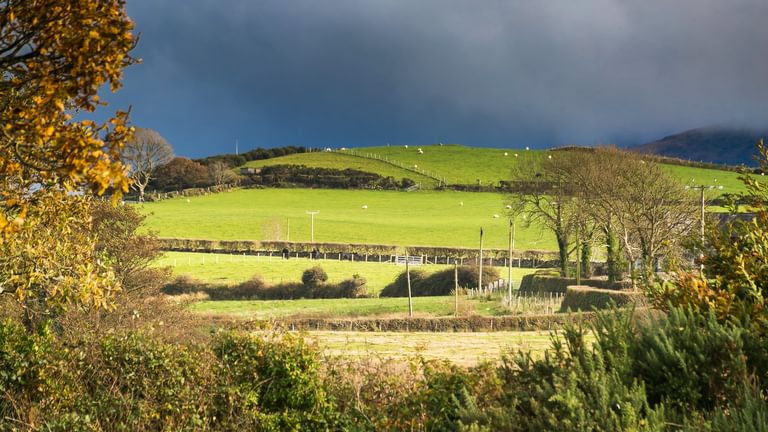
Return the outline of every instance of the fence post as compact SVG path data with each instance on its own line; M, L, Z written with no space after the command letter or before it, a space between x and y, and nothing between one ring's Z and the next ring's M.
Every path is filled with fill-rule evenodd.
M454 316L458 318L458 287L459 289L458 282L458 267L454 262L454 280L455 302L455 311Z

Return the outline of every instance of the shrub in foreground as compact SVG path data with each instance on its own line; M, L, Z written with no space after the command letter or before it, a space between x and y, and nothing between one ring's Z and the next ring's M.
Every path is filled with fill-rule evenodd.
M715 315L675 308L667 316L636 323L631 311L602 312L590 330L596 340L589 342L586 329L571 326L553 340L551 349L542 358L519 352L507 354L499 366L487 362L471 369L427 360L359 363L328 359L321 363L319 352L300 337L281 333L216 333L206 345L169 344L145 333L118 333L96 338L89 336L76 340L57 338L44 327L39 334L27 334L22 327L6 321L0 327L0 430L23 427L38 430L344 430L591 431L637 430L644 431L681 430L763 430L768 409L764 396L766 389L750 365L751 347L742 342L751 328L717 321Z

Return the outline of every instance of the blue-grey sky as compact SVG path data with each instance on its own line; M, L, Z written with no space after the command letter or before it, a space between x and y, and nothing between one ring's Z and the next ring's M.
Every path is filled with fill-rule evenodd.
M141 36L134 54L143 62L126 70L124 86L118 94L108 96L111 109L132 106L132 124L157 130L175 147L177 154L193 157L233 152L236 139L241 150L288 145L346 147L393 144L457 143L488 147L547 147L569 144L640 143L694 127L722 124L765 128L768 124L765 107L768 100L768 1L758 0L163 0L128 0L127 8Z

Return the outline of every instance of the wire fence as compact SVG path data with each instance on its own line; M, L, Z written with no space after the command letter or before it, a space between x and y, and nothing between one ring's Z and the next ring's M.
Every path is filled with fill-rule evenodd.
M399 161L374 153L355 151L357 150L339 150L341 153L368 159L372 159L377 160L402 169L422 175L437 181L439 186L447 184L446 178L428 170L421 169L414 165L409 165Z
M490 284L484 290L472 289L468 290L467 294L467 298L493 298L500 302L505 311L510 314L549 314L558 312L561 308L564 297L564 293L553 292L541 293L513 291L511 301L507 291L505 291L507 286L504 280L500 280L504 284ZM519 281L513 281L513 287L519 286Z

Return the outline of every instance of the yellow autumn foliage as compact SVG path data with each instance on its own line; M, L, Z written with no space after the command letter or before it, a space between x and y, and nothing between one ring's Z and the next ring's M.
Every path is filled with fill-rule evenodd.
M41 320L72 304L93 308L107 308L119 285L109 269L98 258L90 229L89 202L92 195L113 191L116 198L130 186L126 168L120 161L120 151L132 132L128 124L128 112L118 110L102 124L86 119L91 112L107 104L98 94L105 86L115 92L121 85L123 68L137 61L128 54L135 45L132 22L126 13L124 0L9 0L0 2L0 167L0 293L14 294L29 320Z
M0 177L15 179L13 184L3 184L0 190L0 209L4 214L0 221L0 229L6 236L13 227L10 222L18 217L18 206L24 207L33 189L55 185L70 190L84 188L100 194L111 188L118 192L128 190L126 171L119 160L119 151L130 134L127 112L118 111L104 124L73 120L72 114L91 112L105 103L98 98L98 90L108 84L113 92L121 86L123 68L136 61L128 54L136 43L132 33L133 24L126 14L124 0L11 0L0 4L0 123ZM12 200L16 203L11 206L6 204Z

